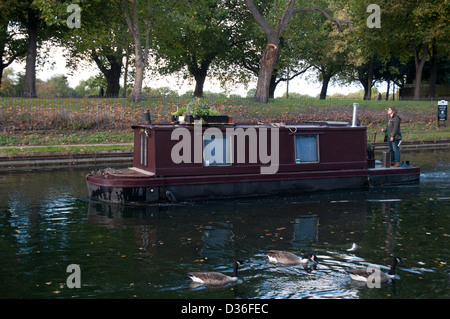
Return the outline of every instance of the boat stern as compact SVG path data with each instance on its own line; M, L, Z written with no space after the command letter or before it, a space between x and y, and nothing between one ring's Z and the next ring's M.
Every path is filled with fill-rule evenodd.
M128 203L151 203L158 202L160 198L160 187L152 185L150 175L130 169L124 169L98 172L86 175L86 179L89 197L94 200L111 203L119 203L123 204Z

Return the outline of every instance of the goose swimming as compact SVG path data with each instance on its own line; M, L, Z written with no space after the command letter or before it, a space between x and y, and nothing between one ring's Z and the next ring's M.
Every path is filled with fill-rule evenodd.
M187 274L192 280L193 282L202 284L207 285L213 285L217 286L226 284L237 281L238 277L238 267L243 264L243 261L239 260L234 263L234 270L232 276L225 275L219 272L191 272Z
M375 269L371 268L359 268L357 269L352 269L346 270L350 275L350 277L354 280L359 281L363 281L367 282L368 280L372 280L375 278L371 277L375 273ZM392 262L390 269L388 273L380 272L379 273L379 279L378 277L379 282L386 282L393 278L395 278L395 269L398 262L403 262L403 260L399 257L395 257Z
M317 256L309 252L305 253L300 257L292 253L285 251L275 250L271 250L266 253L269 259L269 262L274 263L289 265L302 264L306 264L309 262L317 263L318 261Z

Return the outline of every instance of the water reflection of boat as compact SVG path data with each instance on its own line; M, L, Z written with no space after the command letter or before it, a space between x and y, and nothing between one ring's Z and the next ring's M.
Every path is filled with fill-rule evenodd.
M245 240L248 245L262 249L274 247L282 249L300 248L326 242L336 245L347 245L352 242L360 242L364 239L367 207L367 200L341 202L319 201L315 202L297 201L274 196L270 201L254 199L229 201L225 204L219 205L215 202L201 202L197 205L149 206L118 205L103 203L89 203L89 222L100 226L120 229L127 228L134 230L136 247L143 252L147 251L151 255L156 254L157 247L161 247L161 253L169 253L163 248L172 247L175 251L182 250L183 254L192 254L204 258L222 258L226 256L234 256L236 247L234 243Z
M151 203L206 199L229 198L275 194L300 193L314 191L373 187L378 186L414 183L420 180L420 168L405 164L398 168L390 167L389 163L377 163L368 156L366 127L354 125L348 123L324 121L311 123L287 125L276 123L252 125L203 125L146 124L133 126L134 132L134 154L133 167L88 174L86 178L90 198L101 201L123 203Z
M295 218L293 228L294 226L294 236L292 242L293 246L309 246L313 243L318 242L318 236L319 216L314 214L315 215L299 216Z

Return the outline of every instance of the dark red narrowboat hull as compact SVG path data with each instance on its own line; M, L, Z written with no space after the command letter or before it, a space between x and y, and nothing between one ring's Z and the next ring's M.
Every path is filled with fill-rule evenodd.
M420 168L403 164L399 167L381 167L380 163L373 168L373 161L368 161L366 127L349 125L339 122L323 122L323 123L291 125L260 124L256 125L219 125L215 126L187 125L137 125L133 127L135 136L133 167L86 175L89 195L94 200L116 203L150 203L272 195L328 190L363 188L387 185L398 185L418 182L420 178ZM273 168L268 172L262 169Z
M92 199L115 203L149 203L230 198L284 194L292 194L306 192L376 187L390 185L401 185L420 182L420 168L409 167L336 170L307 172L289 172L265 175L255 174L195 176L163 177L125 177L112 174L98 175L87 175L87 181L89 194Z

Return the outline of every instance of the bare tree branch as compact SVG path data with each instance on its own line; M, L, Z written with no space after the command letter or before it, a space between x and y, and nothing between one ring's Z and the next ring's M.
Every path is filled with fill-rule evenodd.
M314 65L308 65L303 69L299 71L292 74L291 76L287 77L280 77L278 81L277 82L279 83L283 81L283 82L287 81L291 81L292 80L296 77L308 71Z

